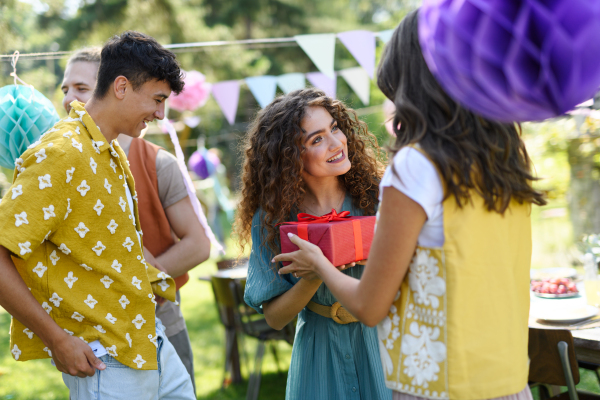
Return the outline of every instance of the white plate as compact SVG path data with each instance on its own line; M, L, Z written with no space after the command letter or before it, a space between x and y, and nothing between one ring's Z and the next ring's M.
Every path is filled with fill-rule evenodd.
M574 323L588 319L598 315L600 310L596 307L589 305L581 305L583 306L565 308L551 307L532 307L531 312L533 317L539 320L558 323Z

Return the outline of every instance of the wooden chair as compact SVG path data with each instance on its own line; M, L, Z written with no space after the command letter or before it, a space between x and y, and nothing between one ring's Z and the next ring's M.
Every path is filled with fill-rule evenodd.
M242 378L240 368L238 339L238 335L241 331L236 324L234 309L236 304L229 286L229 279L211 277L210 279L220 320L225 329L225 350L224 373L222 387L225 387L227 382L227 373L231 371L231 383L242 383Z
M530 360L529 380L531 388L540 387L540 400L550 399L555 400L577 400L600 399L600 396L577 390L575 385L581 381L577 361L575 355L572 335L569 330L542 329L529 328L529 339L528 352ZM567 386L567 392L550 397L550 391L547 385Z
M275 330L268 325L263 315L259 314L245 303L243 299L245 286L246 281L241 279L232 279L229 283L235 304L235 309L234 313L237 319L237 323L241 328L245 335L258 339L258 343L255 360L255 366L250 376L248 386L246 400L254 400L258 399L261 378L262 362L266 344L268 341L279 372L279 366L277 352L273 341L280 340L293 344L295 332L296 320L292 321L281 330Z

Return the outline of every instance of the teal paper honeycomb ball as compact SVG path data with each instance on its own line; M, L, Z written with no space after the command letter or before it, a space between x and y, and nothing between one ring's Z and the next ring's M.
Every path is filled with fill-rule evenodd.
M31 144L38 140L42 134L59 121L59 117L52 103L40 92L28 86L16 85L9 85L0 88L0 165L10 169L14 168L14 162L27 148Z

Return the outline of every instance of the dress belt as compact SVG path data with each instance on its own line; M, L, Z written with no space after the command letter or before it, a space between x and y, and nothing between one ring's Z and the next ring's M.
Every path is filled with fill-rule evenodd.
M307 308L315 313L324 317L333 319L333 321L339 324L347 324L356 322L360 322L338 302L336 302L331 306L321 305L312 301L308 301Z

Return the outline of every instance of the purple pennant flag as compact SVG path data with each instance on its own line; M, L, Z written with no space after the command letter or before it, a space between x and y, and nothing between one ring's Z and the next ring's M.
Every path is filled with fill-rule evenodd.
M212 85L212 94L230 125L234 125L239 99L239 81L235 80L230 81L223 81Z
M376 37L373 32L361 30L356 30L354 31L350 31L337 34L337 35L340 40L350 52L361 66L365 69L371 78L374 78L375 64L375 57Z
M305 75L307 79L313 86L318 88L324 91L326 95L332 98L336 97L336 79L332 79L320 72L312 72Z

